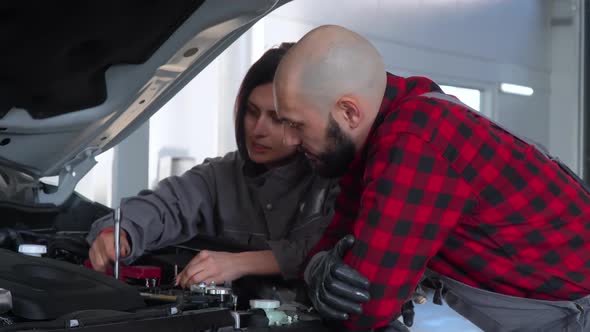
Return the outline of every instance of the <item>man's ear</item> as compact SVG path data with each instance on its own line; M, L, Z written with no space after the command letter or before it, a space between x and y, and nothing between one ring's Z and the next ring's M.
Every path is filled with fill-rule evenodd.
M337 102L337 108L342 118L348 125L352 130L360 125L362 114L358 101L354 98L347 96L345 96L340 98Z

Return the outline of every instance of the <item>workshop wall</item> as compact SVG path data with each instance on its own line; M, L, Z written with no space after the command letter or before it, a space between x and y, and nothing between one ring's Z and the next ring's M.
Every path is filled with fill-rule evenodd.
M173 104L174 100L154 117L153 123L168 118L166 134L161 133L160 124L149 130L154 135L167 138L151 145L150 154L154 155L167 144L174 146L186 145L185 150L199 162L207 155L220 155L235 149L232 108L239 83L249 66L267 49L284 41L296 41L306 32L321 24L340 24L363 34L373 42L384 56L389 71L403 76L422 75L430 77L443 84L476 88L482 91L482 111L510 129L544 144L577 170L578 131L570 129L577 126L578 103L571 95L576 89L577 80L570 76L572 66L562 69L575 54L571 47L575 41L574 27L552 26L550 21L558 7L555 2L572 2L568 0L542 1L513 1L507 0L487 1L435 0L415 1L341 0L337 2L326 0L298 0L287 4L265 18L211 64L207 75L200 75L194 80L202 82L199 86L190 84L182 93L189 104ZM501 82L525 85L534 88L533 96L521 96L499 92ZM155 177L156 162L153 155L150 159L150 185ZM180 133L185 126L196 126L190 138ZM216 107L218 112L216 120L205 114ZM568 33L574 35L568 39L562 38ZM179 123L172 131L170 124ZM562 52L568 52L569 57L563 57ZM169 110L182 106L182 110ZM558 69L552 72L552 64ZM203 119L194 125L196 119Z
M428 76L443 84L482 89L482 111L508 128L545 145L574 169L578 171L580 132L578 128L579 105L578 100L578 89L580 77L579 54L580 6L578 0L524 1L498 0L492 1L440 0L408 1L388 1L372 0L360 2L352 0L332 1L297 0L270 14L265 20L265 46L269 47L284 40L296 40L312 28L321 24L339 24L358 32L371 40L385 57L388 70L403 76L418 75ZM534 89L533 96L521 96L498 92L501 82L528 86Z
M359 32L371 40L385 57L388 70L401 76L420 75L431 77L442 84L475 88L482 91L482 111L510 129L539 141L576 170L579 162L578 97L578 36L579 26L577 0L518 1L502 0L431 0L415 1L295 0L269 15L237 41L188 85L151 119L149 133L149 187L153 186L158 176L158 161L165 156L188 157L199 163L206 157L221 155L235 149L233 125L233 103L239 84L248 68L265 50L284 41L295 41L312 28L322 24L339 24ZM533 96L521 96L502 93L498 89L501 82L525 85L534 88ZM95 196L106 197L103 193Z
M582 9L578 0L553 0L552 5L550 24L551 28L551 41L550 56L551 78L550 113L549 124L550 150L555 153L579 174L583 174L580 167L583 162L581 155L581 142L583 141L580 117L580 84L582 72L580 50L580 44L581 17Z

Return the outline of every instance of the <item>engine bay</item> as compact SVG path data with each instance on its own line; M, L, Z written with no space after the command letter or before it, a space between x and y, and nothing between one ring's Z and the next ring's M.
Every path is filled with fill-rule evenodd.
M94 219L74 223L65 216L70 214L67 208L45 210L11 209L1 208L14 217L11 222L2 222L0 231L0 331L62 331L74 329L82 331L120 330L131 331L155 331L173 328L180 331L236 330L251 331L328 331L302 294L301 284L284 281L280 278L245 277L225 285L205 284L192 285L190 289L182 289L174 285L175 277L200 250L236 250L214 239L195 239L183 244L147 253L130 266L120 266L117 281L112 267L103 273L92 270L88 257L89 246L85 239L86 231ZM96 218L113 211L77 197L69 204L85 211L74 215Z

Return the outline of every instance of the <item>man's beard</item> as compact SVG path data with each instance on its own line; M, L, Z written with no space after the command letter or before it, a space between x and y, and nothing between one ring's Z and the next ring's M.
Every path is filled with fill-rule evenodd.
M312 162L319 175L328 178L338 178L345 174L348 169L355 158L356 154L355 146L351 139L344 133L330 113L327 131L327 150L316 156L318 160L313 160Z

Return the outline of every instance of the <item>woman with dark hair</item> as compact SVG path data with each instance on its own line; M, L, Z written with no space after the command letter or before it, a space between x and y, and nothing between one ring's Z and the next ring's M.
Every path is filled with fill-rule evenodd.
M243 81L236 100L235 113L235 128L238 150L219 158L209 159L180 176L172 176L161 181L155 190L146 190L133 197L124 200L121 205L121 243L122 263L130 264L146 251L181 243L199 235L218 238L250 249L239 253L203 251L193 258L177 278L177 283L183 287L202 282L228 282L246 275L281 275L286 279L298 278L299 269L307 253L320 237L332 217L332 202L337 190L337 182L317 177L302 154L283 144L283 126L274 109L272 81L279 62L291 44L284 43L279 47L268 50L249 70ZM113 221L111 215L94 222L88 237L91 247L89 255L94 269L104 271L114 260L114 236L112 230Z

